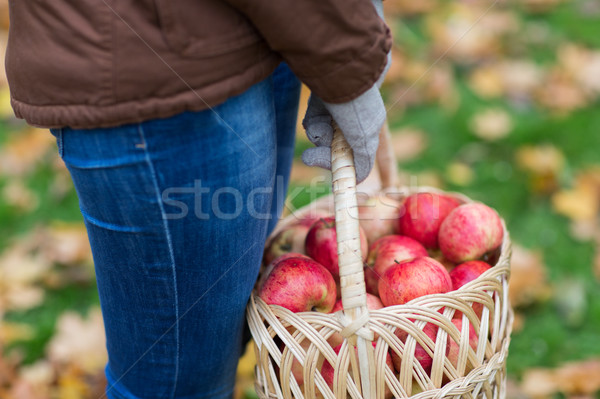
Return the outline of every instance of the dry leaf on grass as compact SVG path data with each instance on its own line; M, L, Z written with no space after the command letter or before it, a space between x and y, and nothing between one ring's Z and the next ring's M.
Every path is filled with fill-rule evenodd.
M33 191L26 186L22 180L12 179L2 188L2 198L4 202L28 213L38 207L39 203L39 196Z
M545 194L555 191L559 186L558 181L559 175L563 170L565 163L565 158L562 152L557 148L549 143L536 146L524 146L518 149L516 153L516 162L519 168L523 170L529 174L531 187L534 192Z
M83 223L59 223L57 222L48 227L37 230L36 239L39 244L38 248L45 258L52 262L68 265L78 265L84 263L92 264L92 255L86 229Z
M436 0L424 0L420 1L402 0L387 0L383 3L386 16L389 20L389 16L395 15L402 16L418 14L429 12L433 10L437 7L439 2Z
M5 143L4 143L0 152L0 174L11 176L21 176L28 173L42 160L44 156L51 148L55 150L56 146L54 137L46 130L31 128L27 128L21 132L16 133Z
M550 296L551 290L548 284L547 277L546 267L543 261L541 251L534 251L526 249L518 244L514 243L511 264L511 274L509 288L509 298L513 306L525 306L530 304L548 299Z
M496 65L487 65L474 69L469 78L469 86L478 96L485 98L491 98L500 97L504 92L504 86L499 69Z
M0 312L11 309L27 309L37 305L43 300L44 292L38 285L49 270L51 266L49 262L43 257L38 254L31 254L28 250L26 240L22 240L6 250L0 257Z
M418 129L407 127L391 132L391 138L394 154L398 162L405 162L416 158L427 148L427 138L424 132Z
M34 335L34 331L31 325L23 323L19 323L3 321L0 324L0 342L5 344L9 344L15 341L31 339Z
M504 110L497 108L491 108L478 113L473 116L470 121L470 127L474 134L481 139L488 141L494 141L506 137L513 128L513 123L509 114Z
M548 397L556 393L562 393L570 397L577 396L592 395L600 391L600 359L591 359L583 361L567 363L555 369L531 369L524 372L521 388L527 394L533 397Z
M562 190L553 195L552 200L552 204L555 211L560 214L567 216L573 221L594 221L600 209L600 168L596 167L592 167L582 171L575 177L574 185L572 189Z
M448 165L446 172L446 176L449 182L456 185L461 186L466 186L472 183L473 179L475 178L475 174L472 168L468 165L464 163L460 162L453 162Z
M62 314L58 320L56 326L56 333L50 342L47 346L47 354L50 361L62 364L76 365L87 373L92 374L103 368L107 358L105 346L105 339L102 316L100 310L96 308L90 311L86 319L82 318L79 314L70 311Z

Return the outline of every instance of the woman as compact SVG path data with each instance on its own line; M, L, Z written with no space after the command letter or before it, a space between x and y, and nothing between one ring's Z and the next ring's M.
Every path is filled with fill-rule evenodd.
M377 134L386 114L375 82L382 74L391 42L389 32L369 0L332 0L310 1L286 0L76 0L28 1L10 1L10 26L6 65L15 114L33 125L50 128L57 139L59 151L72 176L92 248L107 339L107 398L226 398L232 395L236 366L241 351L245 306L258 272L264 239L277 221L286 188L292 157L300 78L313 92L305 121L309 137L317 146L302 154L306 164L328 167L332 117L338 122L354 150L359 181L370 172L377 143Z

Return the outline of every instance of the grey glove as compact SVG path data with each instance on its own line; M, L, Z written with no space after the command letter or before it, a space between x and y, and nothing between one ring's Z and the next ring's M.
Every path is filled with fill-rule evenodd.
M302 155L303 162L309 166L316 166L331 170L331 146L333 135L333 130L331 125L332 119L336 121L353 151L355 164L357 183L362 182L368 175L373 167L379 140L379 132L386 118L386 110L377 86L373 85L370 89L352 101L340 104L325 103L319 98L313 95L309 99L308 108L303 123L309 139L317 147L306 149Z

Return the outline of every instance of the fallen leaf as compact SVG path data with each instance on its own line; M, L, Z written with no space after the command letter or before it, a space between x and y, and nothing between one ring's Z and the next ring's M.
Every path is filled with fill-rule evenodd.
M11 247L4 251L0 257L0 315L3 310L16 309L27 309L37 305L43 300L44 292L37 284L41 282L46 272L50 269L51 265L46 259L38 254L33 254L29 252L28 243L26 239L22 239L22 241L18 241Z
M509 298L512 305L516 307L530 305L536 302L544 301L550 297L551 291L547 278L546 266L543 262L541 251L529 250L513 242L513 248L511 264L511 272L509 288Z
M39 249L45 258L52 262L68 265L78 265L82 263L92 263L92 255L86 228L83 223L71 223L55 222L50 226L38 231L37 239L39 243Z
M502 80L502 76L499 71L499 68L495 65L486 65L481 67L474 69L469 78L469 86L476 94L483 98L491 98L500 97L504 92L504 85Z
M79 314L69 311L62 314L59 318L56 324L56 333L47 346L47 353L49 361L65 364L76 365L87 373L92 374L96 372L104 366L107 360L107 355L105 347L105 339L102 316L100 310L97 308L90 310L86 319L83 319Z
M456 185L461 186L466 186L472 183L473 179L474 181L475 174L472 168L468 165L464 163L460 162L451 162L447 167L446 172L446 176L449 182Z
M558 385L553 371L546 369L534 369L536 368L524 371L521 387L522 391L534 398L546 398L558 391Z
M563 169L565 164L565 158L562 152L554 146L550 144L543 144L535 146L524 146L518 149L515 156L517 165L529 174L532 190L537 193L548 194L559 188L559 176Z
M589 101L582 87L578 85L574 78L564 71L558 70L553 70L548 74L548 78L540 87L536 96L541 105L546 107L560 114L571 112L586 105Z
M600 359L590 359L582 361L566 363L558 368L550 369L541 368L531 369L524 372L521 388L525 393L535 398L540 398L549 397L556 393L561 393L571 397L585 395L592 395L600 390Z
M31 339L34 335L34 332L32 326L28 324L3 321L0 325L0 342L3 342L5 344L9 344L15 341Z
M573 220L578 221L594 219L598 212L598 198L594 189L590 187L581 185L569 190L563 190L554 194L552 197L552 208L558 213L568 217Z
M545 76L545 72L543 68L536 64L532 61L523 59L507 60L502 62L499 66L499 72L505 92L510 96L517 97L528 96L533 96L535 90L543 84Z
M506 137L513 128L513 123L509 114L504 110L497 108L491 108L474 115L470 121L470 127L476 136L487 141L494 141Z
M22 180L11 179L2 189L2 198L4 202L26 212L30 212L39 206L39 198L37 194L26 186Z
M416 2L409 0L386 0L383 4L386 15L394 15L398 14L404 16L409 15L420 14L428 12L434 10L439 3L437 0L425 0Z
M6 143L4 143L0 152L0 173L9 176L21 176L30 172L43 159L45 154L52 148L56 150L55 138L47 130L32 128L26 128L25 130L17 133L10 137Z
M58 397L62 399L84 399L89 398L90 388L84 379L85 375L80 370L75 367L70 367L67 372L60 374L58 381Z
M398 162L405 162L416 158L421 155L427 146L427 138L424 132L421 130L414 128L407 127L391 132L391 138L394 154Z

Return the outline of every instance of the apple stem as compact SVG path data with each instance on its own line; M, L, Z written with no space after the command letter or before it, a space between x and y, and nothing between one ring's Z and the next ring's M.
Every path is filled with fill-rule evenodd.
M331 228L335 226L335 223L329 223L322 217L321 216L320 220L324 225L327 228Z

